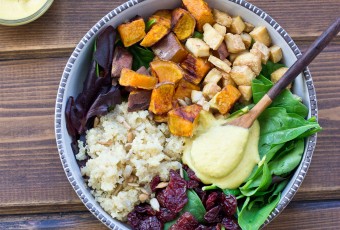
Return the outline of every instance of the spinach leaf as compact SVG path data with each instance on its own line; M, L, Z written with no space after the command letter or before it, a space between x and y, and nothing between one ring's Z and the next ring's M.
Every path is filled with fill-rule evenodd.
M250 207L252 208L244 207L243 207L238 216L238 222L240 226L243 230L250 230L259 229L261 226L265 221L271 212L275 207L278 203L280 199L280 195L278 195L273 201L269 203L264 206L262 205L254 204Z
M193 38L196 38L203 39L203 34L197 31L194 31Z
M283 189L285 188L289 181L288 179L287 179L283 181L277 185L275 189L271 195L268 199L268 203L270 203L278 196L279 196Z
M188 202L184 207L179 214L179 216L186 212L190 212L195 218L198 222L202 223L206 220L204 220L204 216L206 212L205 208L196 192L191 189L189 189L188 191L187 189ZM164 224L164 230L168 230L172 225L176 223L176 222L179 217L174 220L171 221Z
M263 206L265 203L265 197L263 196L261 196L256 198L250 202L247 208L249 209L247 210L251 210L252 208L255 204L259 206Z
M151 29L152 25L153 25L158 21L155 19L151 19L147 21L145 28L146 31L149 31Z
M241 194L240 190L238 189L223 189L223 193L225 193L227 195L232 195L236 197L237 196Z
M133 63L132 68L135 72L137 70L142 66L146 67L144 68L149 68L149 64L153 59L155 55L154 54L150 49L146 48L140 46L135 44L135 45L132 46L128 48L128 50L133 56Z
M203 186L202 189L204 191L214 190L219 189L219 187L213 184L208 186Z
M253 100L255 104L259 102L266 93L270 90L273 85L273 83L262 75L260 74L257 78L252 81L252 88L253 96Z
M187 172L185 172L187 171L183 169L183 179L187 181L189 181L190 180Z
M270 79L270 75L275 71L280 68L285 67L287 67L283 64L279 63L274 63L270 61L266 61L268 62L264 65L262 65L262 70L260 74L261 74L265 77L269 79Z
M288 150L282 152L271 162L270 162L268 166L271 173L279 176L290 172L296 168L299 164L301 160L303 154L304 148L304 140L302 139L298 139L298 140L291 142L290 145L291 148L288 148Z

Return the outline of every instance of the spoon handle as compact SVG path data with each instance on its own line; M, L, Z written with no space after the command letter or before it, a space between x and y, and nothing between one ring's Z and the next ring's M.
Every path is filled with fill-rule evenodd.
M340 17L338 17L332 24L321 36L317 38L314 42L303 55L303 56L294 63L288 70L284 75L270 90L267 94L271 100L272 100L296 78L314 59L330 42L340 31Z

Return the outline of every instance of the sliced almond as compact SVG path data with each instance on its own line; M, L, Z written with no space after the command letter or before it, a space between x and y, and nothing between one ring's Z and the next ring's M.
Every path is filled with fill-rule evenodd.
M154 188L164 188L168 186L168 182L161 182Z

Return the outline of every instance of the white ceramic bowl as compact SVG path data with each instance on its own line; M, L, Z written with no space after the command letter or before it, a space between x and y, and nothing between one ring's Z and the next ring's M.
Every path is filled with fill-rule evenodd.
M72 96L76 97L81 91L82 83L90 65L91 56L94 40L97 34L101 31L108 25L116 26L136 15L140 15L145 18L160 9L173 9L181 5L181 0L169 0L165 1L153 0L130 0L107 14L97 24L92 27L79 43L69 59L62 76L59 88L56 102L55 119L55 127L56 139L61 161L68 179L78 195L87 208L101 221L107 226L112 229L129 229L127 225L114 219L100 207L91 194L82 177L73 152L71 148L71 139L66 129L65 112L65 107L68 97ZM265 12L253 5L243 0L206 0L210 7L225 11L233 15L239 15L246 20L256 25L263 25L267 27L274 43L280 46L283 50L283 62L289 67L301 56L301 52L286 31L271 17ZM300 164L289 183L284 190L280 202L269 216L264 225L268 224L271 221L283 210L292 199L303 180L309 167L314 149L316 144L316 134L306 139L304 155ZM308 119L312 116L317 117L317 105L315 91L310 72L307 68L295 81L293 92L303 98L303 102L309 109Z

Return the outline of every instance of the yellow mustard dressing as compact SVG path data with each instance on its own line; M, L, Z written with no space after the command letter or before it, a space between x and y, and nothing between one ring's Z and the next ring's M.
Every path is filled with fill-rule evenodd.
M16 20L25 18L30 16L37 12L47 1L48 0L0 0L0 19L7 20Z
M223 189L227 188L234 189L240 186L249 176L256 164L260 161L258 147L260 128L258 121L255 121L252 127L248 130L243 128L232 126L221 126L221 124L225 123L225 119L214 119L213 115L204 114L204 119L200 119L201 123L200 124L208 129L203 133L203 128L199 127L199 133L192 140L188 139L186 142L186 148L183 155L182 161L190 167L202 181L204 184L213 184Z

